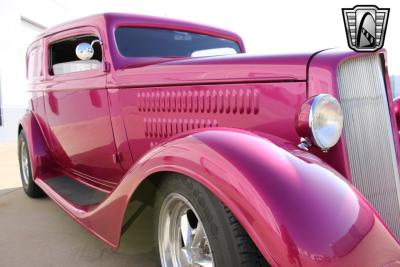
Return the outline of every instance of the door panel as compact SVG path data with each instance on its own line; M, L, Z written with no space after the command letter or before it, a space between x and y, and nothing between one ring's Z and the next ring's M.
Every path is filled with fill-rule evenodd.
M107 91L103 89L75 90L48 91L45 96L47 118L51 131L51 141L53 153L57 160L62 166L102 180L106 183L109 182L114 183L118 182L121 172L121 168L119 164L114 162L113 157L116 151L110 120L107 96Z
M114 138L109 109L108 93L105 86L106 82L106 75L102 68L92 70L56 75L51 75L49 70L46 79L46 91L44 95L46 115L49 127L51 150L54 158L61 166L87 180L109 188L115 186L124 173L120 163L114 160L117 151ZM51 43L60 40L67 40L72 37L89 34L99 36L93 27L84 27L79 29L61 33L46 40L46 52L48 58ZM66 54L65 58L75 60L72 55ZM70 52L74 49L67 49L61 53ZM61 58L65 55L60 54L59 60Z

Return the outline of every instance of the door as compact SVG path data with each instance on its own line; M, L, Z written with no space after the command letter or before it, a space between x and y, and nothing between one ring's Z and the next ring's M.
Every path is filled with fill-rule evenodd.
M52 36L46 41L48 61L47 86L45 96L45 106L50 132L50 140L53 157L63 168L76 174L83 178L105 186L112 187L118 182L123 174L121 166L116 160L116 149L110 117L108 95L105 85L106 77L103 66L104 58L101 43L93 42L94 53L92 59L80 60L75 53L75 49L78 44L83 42L90 43L99 39L99 35L94 27L84 27Z

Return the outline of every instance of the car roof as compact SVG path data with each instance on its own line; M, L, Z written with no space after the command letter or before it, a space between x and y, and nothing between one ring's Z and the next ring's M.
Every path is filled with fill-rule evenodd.
M113 24L117 23L122 24L127 24L131 23L143 26L150 25L154 27L168 27L197 32L227 37L227 38L236 40L241 43L242 48L243 44L241 38L235 33L222 29L205 25L170 18L142 15L123 13L103 13L84 17L70 21L51 27L36 37L32 43L34 43L38 40L57 33L67 30L87 26L102 26L106 27L107 24Z

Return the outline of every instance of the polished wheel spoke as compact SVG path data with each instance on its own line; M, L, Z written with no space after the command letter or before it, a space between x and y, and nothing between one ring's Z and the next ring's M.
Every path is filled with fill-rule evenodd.
M159 231L158 235L162 267L213 267L214 263L211 249L205 229L196 212L188 200L180 194L172 193L165 199L160 211Z
M205 233L203 226L201 222L198 222L198 224L195 230L195 232L192 243L192 247L199 247L206 238Z
M194 266L198 267L196 266L207 267L213 267L213 262L211 257L208 257L206 256L195 260L194 265Z
M184 248L182 248L180 252L180 260L181 266L192 266L192 254L191 250Z
M183 243L184 247L190 248L192 244L192 234L193 230L190 225L187 213L184 213L180 218L180 226Z

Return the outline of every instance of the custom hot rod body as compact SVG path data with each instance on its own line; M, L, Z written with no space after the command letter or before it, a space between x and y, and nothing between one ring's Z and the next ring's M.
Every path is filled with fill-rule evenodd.
M30 110L23 118L19 127L19 153L22 181L26 193L32 197L48 195L80 224L116 250L129 215L126 211L129 203L139 192L144 193L143 203L154 206L155 243L163 266L247 266L269 264L273 266L399 266L400 262L399 154L400 150L395 110L388 79L385 52L359 53L351 51L325 50L310 54L260 56L246 55L242 39L234 33L202 25L162 18L110 13L84 18L49 29L35 40L27 50L27 73L31 95Z

